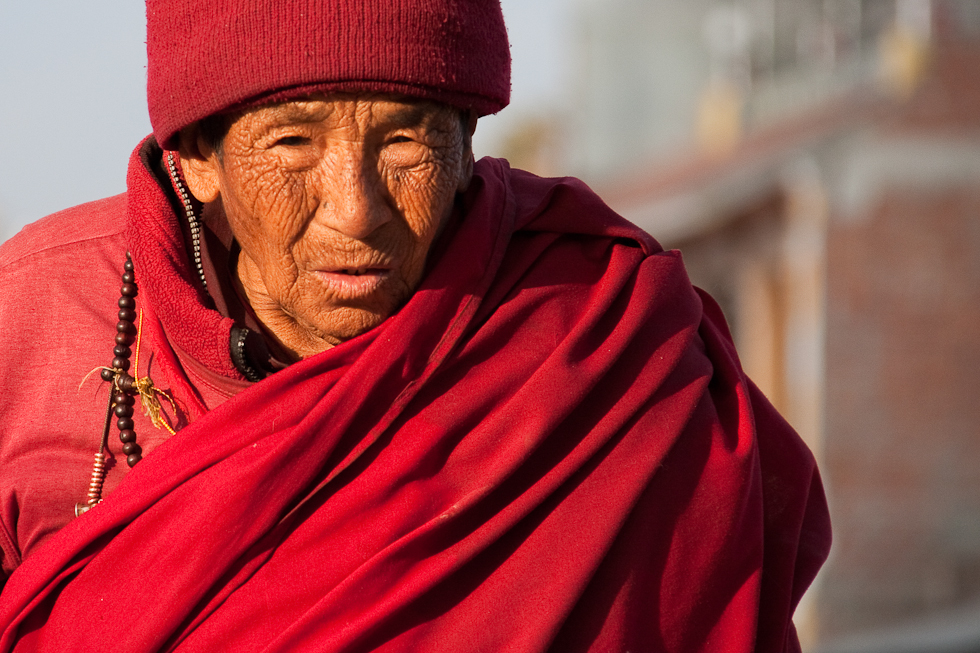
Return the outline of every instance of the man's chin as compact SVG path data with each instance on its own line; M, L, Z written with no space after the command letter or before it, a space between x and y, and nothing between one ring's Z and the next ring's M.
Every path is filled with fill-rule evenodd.
M343 306L335 308L321 319L317 321L310 331L319 339L334 346L362 335L377 327L396 311L396 307L385 309Z

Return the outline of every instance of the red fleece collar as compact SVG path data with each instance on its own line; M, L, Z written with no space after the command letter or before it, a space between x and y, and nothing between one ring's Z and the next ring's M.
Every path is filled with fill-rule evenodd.
M160 321L169 339L180 349L214 372L231 379L244 379L232 362L228 344L233 320L206 306L209 302L198 286L185 246L180 222L168 198L147 165L162 154L150 136L138 146L131 156L127 178L128 195L127 236L138 279L141 297Z

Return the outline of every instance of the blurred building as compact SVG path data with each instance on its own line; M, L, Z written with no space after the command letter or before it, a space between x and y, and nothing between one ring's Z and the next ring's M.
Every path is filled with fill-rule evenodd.
M980 651L980 1L967 0L597 0L585 4L579 28L579 99L549 127L536 129L542 152L561 157L561 170L582 175L617 210L684 255L693 280L718 298L732 324L744 367L806 439L821 463L836 531L832 556L796 617L806 648L830 651Z

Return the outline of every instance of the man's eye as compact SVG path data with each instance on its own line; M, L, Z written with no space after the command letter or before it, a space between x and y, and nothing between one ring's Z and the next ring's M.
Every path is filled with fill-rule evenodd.
M302 136L286 136L275 141L274 146L299 146L308 144L311 141L307 138Z
M409 137L398 136L389 140L382 151L384 160L390 164L405 168L417 166L429 157L429 149L422 143Z

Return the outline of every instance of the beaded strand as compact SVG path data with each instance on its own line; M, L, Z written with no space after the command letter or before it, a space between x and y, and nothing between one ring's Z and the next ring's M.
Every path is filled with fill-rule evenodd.
M105 454L112 417L115 416L120 439L123 444L122 449L129 467L135 466L142 459L142 448L137 444L133 418L135 395L138 391L134 377L128 374L132 352L130 347L136 339L135 321L137 316L135 299L138 293L131 255L127 251L120 293L118 319L111 367L101 368L101 379L112 384L110 390L107 411L99 450L96 454L85 504L76 504L75 513L79 516L101 502L102 489L107 471Z
M131 468L141 460L142 449L136 442L133 417L135 400L134 395L138 392L134 377L127 373L130 367L131 348L136 336L136 320L135 301L138 291L135 281L133 264L129 252L124 267L123 282L120 292L117 332L111 368L104 368L101 374L103 379L113 384L113 412L117 418L120 439L123 444L123 453L127 455L127 463Z

